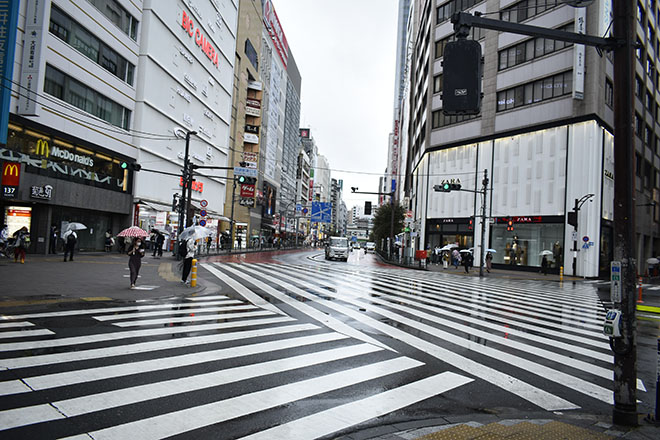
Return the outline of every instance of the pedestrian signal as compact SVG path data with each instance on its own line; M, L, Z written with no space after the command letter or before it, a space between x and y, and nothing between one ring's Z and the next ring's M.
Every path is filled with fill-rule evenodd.
M471 217L469 220L468 228L469 230L473 230L473 220Z
M508 220L507 227L507 231L512 231L514 230L513 221L514 220Z
M365 205L364 210L365 215L371 215L372 211L372 203L369 201L365 201Z

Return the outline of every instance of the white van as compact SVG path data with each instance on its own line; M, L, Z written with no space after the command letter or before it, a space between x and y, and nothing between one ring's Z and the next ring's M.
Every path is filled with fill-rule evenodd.
M335 236L329 238L328 242L325 249L325 260L334 259L341 259L347 262L350 250L347 237L333 237Z

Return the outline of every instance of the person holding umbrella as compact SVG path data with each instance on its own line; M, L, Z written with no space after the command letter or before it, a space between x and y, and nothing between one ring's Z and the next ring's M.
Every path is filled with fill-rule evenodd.
M145 254L145 250L142 241L141 237L136 237L127 253L129 256L129 264L131 289L134 289L135 287L141 266L141 260Z
M78 237L76 231L81 230L88 229L84 224L77 222L72 222L67 225L66 230L62 235L65 243L64 246L65 248L63 261L67 262L67 255L69 255L69 261L73 261L73 256Z

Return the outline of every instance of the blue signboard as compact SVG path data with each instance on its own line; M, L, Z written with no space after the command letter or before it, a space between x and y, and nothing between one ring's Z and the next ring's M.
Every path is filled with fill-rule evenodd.
M391 191L394 192L396 191L396 181L397 180L393 179L391 181Z
M6 145L9 118L9 114L12 86L14 59L16 40L19 1L0 1L0 78L2 81L0 89L0 144Z
M312 206L311 219L312 222L331 223L332 207L330 202L312 202Z

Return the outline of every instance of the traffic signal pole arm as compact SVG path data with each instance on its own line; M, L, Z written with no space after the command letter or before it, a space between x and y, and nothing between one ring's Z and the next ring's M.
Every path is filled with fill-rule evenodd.
M468 37L471 27L475 27L517 34L539 37L595 47L602 50L612 50L625 44L624 41L613 38L605 38L546 28L486 18L464 12L457 12L452 15L451 21L454 25L454 30L457 38Z

